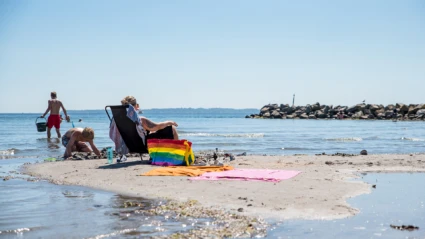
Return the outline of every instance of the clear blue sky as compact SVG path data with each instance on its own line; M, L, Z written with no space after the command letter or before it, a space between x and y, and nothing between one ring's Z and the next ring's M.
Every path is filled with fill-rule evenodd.
M0 5L0 112L44 112L51 91L56 91L68 109L100 109L109 104L118 104L125 95L136 95L143 108L206 107L258 108L268 103L290 103L295 92L297 105L312 103L353 105L365 99L367 103L424 103L425 75L425 0L293 1L252 1L248 0L174 1L58 1L54 0L32 1L1 0Z

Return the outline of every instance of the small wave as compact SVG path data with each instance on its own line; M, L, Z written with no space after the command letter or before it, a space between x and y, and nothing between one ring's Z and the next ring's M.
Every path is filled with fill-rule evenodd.
M264 137L264 133L239 134L220 134L202 133L188 133L184 134L180 134L180 135L184 136L188 136L207 137L233 137L250 138L260 138Z
M353 142L362 141L363 139L359 137L354 137L350 138L334 138L324 139L327 141L331 141L346 142Z
M0 231L0 234L5 233L5 234L8 233L14 233L19 234L30 231L32 229L28 228L20 228L16 229L8 230Z
M9 149L5 150L0 150L0 155L14 155L15 153L15 149Z
M416 138L412 138L402 137L401 140L416 141L425 141L425 139Z
M137 232L137 230L135 229L122 229L124 230L120 230L107 234L103 234L92 237L89 238L92 239L99 239L111 237L118 236L124 234L129 234L133 232Z

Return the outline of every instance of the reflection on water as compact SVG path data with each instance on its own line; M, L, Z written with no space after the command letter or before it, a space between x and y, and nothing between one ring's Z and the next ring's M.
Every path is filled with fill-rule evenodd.
M60 143L61 143L60 139L56 138L49 138L51 139L47 139L47 144L49 149L59 149L61 145Z
M305 221L299 220L285 221L276 225L269 233L269 237L286 238L371 238L425 238L425 187L422 186L425 179L425 173L419 173L412 174L404 173L396 173L382 174L374 173L372 174L363 174L363 180L372 185L376 185L371 194L362 195L348 200L349 204L356 208L360 209L360 213L356 216L341 220L325 221ZM391 228L390 225L404 225L410 225L419 226L419 230L411 231L402 231Z

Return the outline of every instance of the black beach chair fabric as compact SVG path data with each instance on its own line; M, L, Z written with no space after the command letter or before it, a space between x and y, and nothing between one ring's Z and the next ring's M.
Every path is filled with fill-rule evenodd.
M112 120L115 120L115 123L121 135L121 136L129 150L130 153L134 153L147 154L148 150L146 144L139 135L136 129L136 124L131 120L127 116L127 109L130 105L118 105L114 106L105 106L105 110L112 124ZM109 114L107 108L111 109L113 119Z

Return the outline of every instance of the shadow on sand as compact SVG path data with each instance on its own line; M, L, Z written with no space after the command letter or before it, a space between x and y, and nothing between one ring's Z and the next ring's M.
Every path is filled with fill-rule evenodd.
M142 160L138 161L135 161L119 163L104 165L105 166L100 166L97 168L102 169L116 169L128 167L138 165L151 165L151 162L148 160Z

